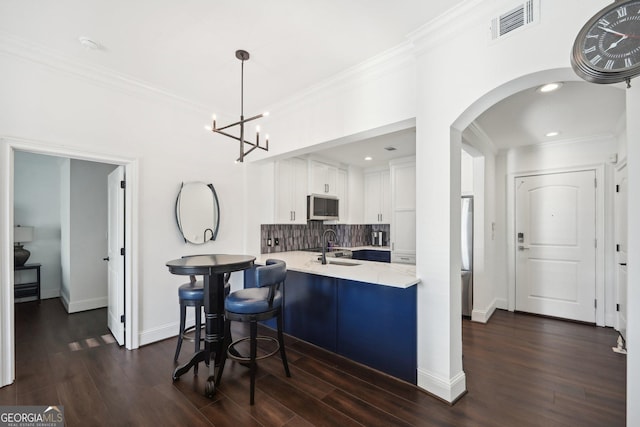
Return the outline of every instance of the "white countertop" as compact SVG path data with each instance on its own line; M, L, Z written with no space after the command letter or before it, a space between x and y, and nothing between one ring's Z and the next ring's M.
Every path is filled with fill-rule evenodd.
M322 265L317 259L319 254L305 251L293 251L258 255L255 260L256 264L264 264L269 258L284 260L288 270L337 278L400 288L408 288L420 282L416 275L415 265L356 260L346 258L335 258L327 257L328 264ZM345 266L330 263L331 261L344 262L359 264L354 266Z

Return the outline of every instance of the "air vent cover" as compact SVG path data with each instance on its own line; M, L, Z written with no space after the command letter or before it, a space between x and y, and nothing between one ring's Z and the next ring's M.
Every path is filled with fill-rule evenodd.
M539 0L529 0L520 4L511 10L507 11L492 19L491 25L492 39L495 40L505 36L513 31L531 24L536 23L539 19Z

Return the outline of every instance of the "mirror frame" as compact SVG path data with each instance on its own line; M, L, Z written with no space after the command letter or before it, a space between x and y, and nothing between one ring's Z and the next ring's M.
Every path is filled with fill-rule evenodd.
M204 231L205 240L201 242L195 242L188 240L184 234L182 224L181 225L179 210L182 192L186 182L182 182L175 203L175 216L177 225L181 235L186 243L199 244L204 244L208 241L215 241L218 233L220 221L220 209L218 197L214 187L211 183L207 184L197 181L189 182L186 184L202 184L207 186L211 190L214 206L215 223L213 229L206 228ZM207 231L211 231L211 238L206 239Z

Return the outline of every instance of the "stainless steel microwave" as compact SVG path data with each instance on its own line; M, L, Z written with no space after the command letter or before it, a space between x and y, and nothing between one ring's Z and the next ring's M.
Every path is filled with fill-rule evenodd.
M315 194L307 195L307 220L339 220L339 199L334 196Z

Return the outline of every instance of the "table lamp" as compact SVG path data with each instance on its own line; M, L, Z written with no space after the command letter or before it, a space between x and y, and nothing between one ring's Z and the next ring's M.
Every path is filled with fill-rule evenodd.
M23 243L31 242L33 240L34 228L30 226L22 226L18 225L14 227L14 266L23 266L26 262L30 256L30 252L23 248Z

